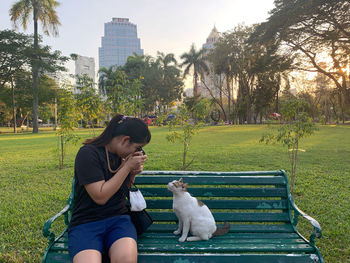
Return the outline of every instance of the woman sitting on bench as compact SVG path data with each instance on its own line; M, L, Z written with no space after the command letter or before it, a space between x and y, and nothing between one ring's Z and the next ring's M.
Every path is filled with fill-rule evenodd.
M126 204L126 195L136 175L142 171L146 156L142 154L142 147L149 143L151 135L147 126L141 119L116 115L112 119L102 134L95 138L86 140L77 154L75 161L75 201L68 236L69 253L74 263L101 262L104 253L110 257L111 262L137 262L137 236L135 228L131 221Z

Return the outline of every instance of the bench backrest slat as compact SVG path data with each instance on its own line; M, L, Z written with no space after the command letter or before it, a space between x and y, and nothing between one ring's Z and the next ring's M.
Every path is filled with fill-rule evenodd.
M198 197L287 197L287 193L285 188L211 188L188 188L188 192L193 196ZM142 188L142 193L144 197L172 197L172 193L166 188L160 188L149 187L145 188Z
M226 200L228 199L222 200L217 200L203 199L199 199L211 209L251 209L264 210L262 209L282 210L287 209L287 200ZM146 199L148 209L172 209L173 200L169 200L159 199Z
M147 202L149 212L155 222L172 222L177 221L176 216L172 210L172 193L166 188L169 182L183 178L184 182L189 184L188 189L189 193L207 205L212 212L216 221L221 222L227 221L232 222L243 222L260 223L264 222L282 224L290 221L289 209L287 201L288 193L288 184L286 174L282 171L244 172L217 172L175 171L146 171L136 177L135 183L141 190Z
M171 181L175 179L177 180L182 177L186 183L188 183L191 185L206 185L204 184L213 185L221 185L225 184L244 185L286 185L285 178L282 176L248 176L250 175L244 176L223 176L219 175L214 177L215 176L195 176L191 175L177 176L161 176L155 175L153 176L141 176L137 177L137 184L143 184L147 185L148 184L152 185L153 184L167 184Z
M232 222L288 222L289 220L288 213L239 213L213 212L214 219L218 222L223 222L227 221ZM148 212L154 221L160 221L164 222L171 221L177 221L176 215L172 212L167 212L161 211L163 212Z

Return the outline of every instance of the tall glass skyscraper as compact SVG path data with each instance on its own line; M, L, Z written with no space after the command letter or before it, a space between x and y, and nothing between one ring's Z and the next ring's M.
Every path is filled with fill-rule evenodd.
M125 64L128 56L132 56L134 52L139 55L143 55L143 50L141 49L140 40L137 36L137 25L130 23L128 18L112 18L112 22L105 23L104 30L104 35L101 39L101 46L99 49L99 68L105 67L108 68L114 65L121 66Z

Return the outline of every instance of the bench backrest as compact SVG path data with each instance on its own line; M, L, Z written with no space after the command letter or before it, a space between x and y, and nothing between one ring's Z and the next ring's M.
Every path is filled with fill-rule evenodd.
M143 194L147 202L147 209L155 222L173 222L178 220L172 210L172 193L167 188L167 184L172 181L182 178L185 183L189 183L188 190L190 194L206 204L212 212L216 221L221 222L227 221L232 222L274 223L283 224L291 221L290 216L288 202L289 189L287 176L283 170L278 171L250 172L204 172L182 171L145 171L136 177L135 183Z

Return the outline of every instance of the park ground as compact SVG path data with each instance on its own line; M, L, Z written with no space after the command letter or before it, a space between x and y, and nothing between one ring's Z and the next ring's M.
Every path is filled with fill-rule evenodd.
M57 138L54 132L47 131L36 134L27 133L15 134L0 134L0 262L40 262L48 241L42 237L42 227L45 221L63 208L70 191L75 155L83 140L93 136L92 130L79 130L75 133L81 136L80 143L69 146L65 161L65 169L58 170L57 145ZM350 186L350 125L334 126L318 126L319 130L312 136L303 140L300 146L302 150L299 157L296 185L294 196L296 203L302 210L319 221L323 230L323 237L316 242L327 263L350 262ZM189 158L196 157L189 170L232 171L244 171L284 169L289 173L290 167L286 148L280 145L266 145L258 142L267 129L264 125L245 125L243 126L232 126L204 127L194 139L190 149ZM182 149L181 144L171 144L166 139L167 127L151 127L152 142L144 148L148 156L148 160L145 165L145 170L177 170L181 167ZM308 237L311 230L307 222L300 220L300 231ZM94 130L97 135L102 130Z

